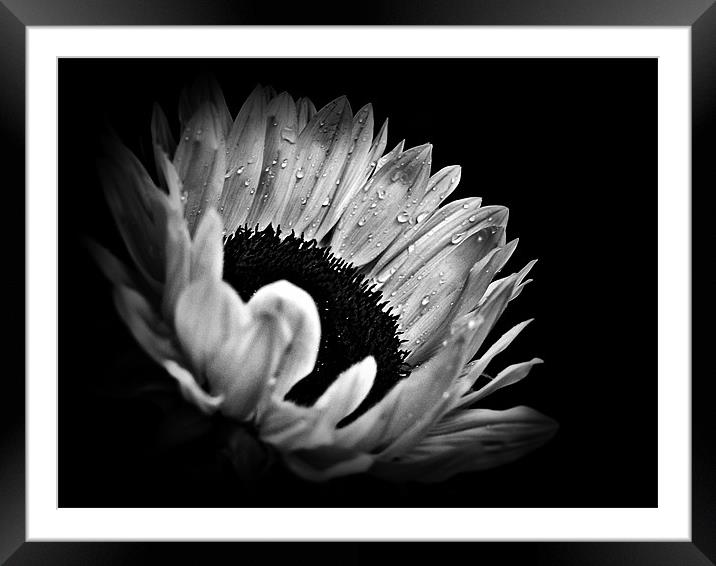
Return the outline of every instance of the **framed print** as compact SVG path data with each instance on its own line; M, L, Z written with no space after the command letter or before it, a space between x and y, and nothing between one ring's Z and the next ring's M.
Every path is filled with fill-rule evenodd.
M210 542L319 541L318 560L342 553L358 563L382 552L379 541L478 543L477 551L546 563L603 562L708 564L714 558L710 389L691 365L691 194L712 180L714 9L705 3L654 10L636 3L629 14L578 10L573 3L558 14L456 7L446 11L375 11L368 21L265 21L262 7L240 8L228 20L210 5L165 16L157 3L140 12L108 5L103 13L51 12L34 4L4 8L8 88L4 95L9 163L26 189L26 380L12 382L7 398L27 400L7 412L6 522L8 563L153 561L158 539L173 553L173 541L202 541L178 550L185 562L212 560L227 550ZM428 554L442 550L420 544L405 548ZM271 548L291 559L298 547ZM20 167L24 139L27 167Z

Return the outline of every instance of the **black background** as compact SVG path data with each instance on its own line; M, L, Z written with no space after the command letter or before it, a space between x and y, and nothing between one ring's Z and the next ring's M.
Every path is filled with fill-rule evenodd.
M640 507L657 505L656 428L656 126L656 60L483 60L479 59L363 60L224 60L60 60L59 311L59 378L60 506L162 506L207 505L311 506ZM222 85L232 114L257 82L313 99L318 107L344 93L355 109L372 101L379 122L390 116L389 149L405 137L409 146L433 142L433 171L450 164L463 165L461 185L452 198L480 195L484 203L510 206L509 237L520 237L520 246L507 267L517 270L533 257L540 260L531 275L535 280L502 317L493 338L525 318L537 319L495 363L493 370L537 356L546 360L522 383L489 397L483 405L495 409L525 403L557 419L562 427L550 444L519 462L487 472L467 474L437 486L394 486L359 477L314 486L281 475L247 491L218 469L206 435L170 450L157 448L156 440L168 423L157 405L126 394L124 385L163 377L139 352L113 310L110 289L79 243L87 234L117 251L122 249L98 185L94 162L98 126L106 119L138 154L145 150L152 102L159 101L173 120L179 91L197 72L211 70ZM182 423L195 413L185 406Z

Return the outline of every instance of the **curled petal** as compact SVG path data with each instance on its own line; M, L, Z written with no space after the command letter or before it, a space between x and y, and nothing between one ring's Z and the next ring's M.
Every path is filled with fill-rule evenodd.
M252 319L249 323L235 328L229 337L214 353L207 363L206 374L211 391L221 392L226 399L226 403L222 406L222 413L238 420L246 420L254 414L266 383L274 373L280 362L286 340L286 329L282 327L282 321L275 316L260 316Z
M355 364L341 374L316 402L314 408L322 412L324 419L334 426L341 420L352 413L361 403L369 392L373 384L377 370L376 362L373 356L369 356Z
M274 394L258 419L258 424L261 436L264 440L278 447L284 452L292 452L297 450L312 451L321 448L335 448L336 426L338 422L358 407L372 387L377 367L374 359L371 355L343 372L312 407L302 407L281 399L278 395ZM343 447L338 451L347 452Z
M175 309L175 326L178 337L184 351L188 354L195 372L204 377L208 365L221 347L232 338L232 334L239 331L249 323L250 317L245 306L234 290L224 282L211 279L200 279L187 286L180 296Z
M205 392L198 384L190 372L172 360L166 360L163 365L167 372L176 379L180 387L180 390L185 399L195 405L203 412L207 414L212 414L220 407L223 401L223 396L212 396Z
M321 332L319 315L315 304L310 295L298 287L286 281L279 281L263 287L256 292L247 305L252 317L269 315L281 320L286 330L286 343L283 347L281 363L274 376L276 380L273 393L282 398L298 380L309 374L313 369L317 358Z

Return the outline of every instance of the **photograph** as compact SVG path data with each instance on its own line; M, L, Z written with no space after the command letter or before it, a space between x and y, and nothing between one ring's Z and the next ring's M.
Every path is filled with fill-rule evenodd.
M58 57L58 241L58 503L58 508L657 508L657 194L658 60L654 58L327 57L153 58Z

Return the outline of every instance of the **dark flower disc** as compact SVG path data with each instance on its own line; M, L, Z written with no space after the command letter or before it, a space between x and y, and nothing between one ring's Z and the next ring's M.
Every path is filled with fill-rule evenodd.
M409 369L404 361L407 353L401 349L397 315L391 314L379 291L371 289L370 282L351 264L333 255L329 248L318 246L315 240L306 241L292 234L286 235L270 226L266 229L258 231L244 227L239 228L227 241L224 248L224 278L246 302L259 288L279 280L286 280L308 292L316 303L321 323L321 337L317 361L313 372L294 386L287 395L287 399L304 406L311 406L337 377L352 365L371 355L375 358L378 368L373 387L361 406L341 424L347 424L376 403L399 381L408 375Z

